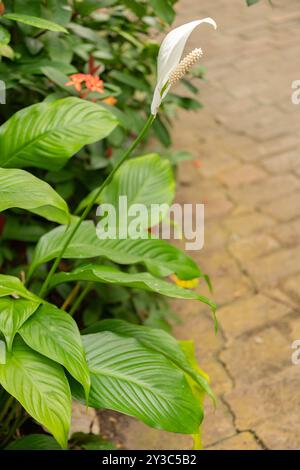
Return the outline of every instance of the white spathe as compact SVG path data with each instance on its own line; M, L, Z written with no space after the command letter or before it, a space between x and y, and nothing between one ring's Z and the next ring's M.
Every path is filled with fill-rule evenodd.
M163 41L160 48L157 63L157 84L154 93L151 109L151 113L155 116L163 99L168 93L170 86L168 86L164 89L167 82L171 73L177 66L180 62L187 40L194 29L199 25L203 23L207 23L211 25L216 29L217 27L216 22L211 18L205 18L200 20L196 20L185 24L169 32ZM161 93L163 89L163 93Z

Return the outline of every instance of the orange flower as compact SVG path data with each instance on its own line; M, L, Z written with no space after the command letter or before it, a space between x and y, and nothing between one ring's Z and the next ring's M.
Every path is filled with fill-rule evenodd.
M171 277L172 281L177 285L183 288L188 289L192 289L197 287L199 282L199 279L197 278L189 280L183 280L179 278L174 274Z
M79 74L74 74L70 76L71 80L64 85L69 86L74 86L74 87L79 93L82 89L82 84L85 83L86 87L86 89L93 92L104 93L104 83L98 76L94 76L90 74L77 73Z
M81 91L82 87L82 83L84 82L85 78L85 74L79 73L78 74L74 74L70 76L71 80L69 82L65 83L65 86L74 86L75 89L79 92Z
M114 106L117 102L117 99L112 96L111 96L107 97L107 98L103 100L103 102L109 105L110 105Z
M89 74L87 75L86 76L85 81L87 89L88 89L93 92L104 93L104 83L99 77Z

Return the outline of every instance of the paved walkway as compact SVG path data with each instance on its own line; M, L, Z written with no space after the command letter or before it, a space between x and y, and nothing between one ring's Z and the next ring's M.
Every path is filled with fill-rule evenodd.
M208 82L202 86L203 111L197 113L182 113L174 131L177 149L191 150L201 162L198 170L192 162L183 164L179 173L179 202L206 202L206 235L205 248L194 256L204 270L210 274L214 287L214 299L219 305L220 334L215 338L211 319L207 310L197 303L177 302L176 307L184 322L176 328L175 333L181 339L195 338L199 362L210 375L213 387L220 400L215 414L208 403L203 437L206 448L227 449L300 448L300 367L291 364L291 343L300 337L300 151L300 106L291 104L291 82L300 78L300 0L275 0L276 8L271 9L266 1L247 9L244 0L180 0L178 24L197 18L213 16L220 27L216 33L208 26L201 26L193 36L188 48L203 47ZM121 430L127 448L161 449L168 448L179 449L190 448L190 439L153 430L133 421L125 420Z

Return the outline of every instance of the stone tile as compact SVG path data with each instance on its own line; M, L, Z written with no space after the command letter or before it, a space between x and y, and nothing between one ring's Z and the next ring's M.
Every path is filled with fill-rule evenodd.
M300 244L300 218L288 222L290 223L279 224L275 226L271 229L269 233L278 240L284 246L290 247Z
M280 135L275 139L269 140L265 142L260 144L257 148L260 157L270 157L293 150L297 150L297 146L299 145L299 139L293 132L292 134ZM290 103L289 106L290 108Z
M275 419L269 419L255 427L255 431L259 437L261 439L268 449L275 450L300 450L300 426L299 415L297 415L292 413L287 415L286 414L279 416Z
M202 359L203 357L201 353L197 352L197 358L200 365L201 363L201 368L207 373L210 379L211 388L216 396L220 396L223 394L232 390L233 384L231 379L223 366L217 358L209 356Z
M199 365L204 368L203 363L206 359L220 350L224 345L224 340L220 331L216 336L214 329L213 319L203 315L193 314L189 314L184 317L184 323L175 326L173 330L174 335L180 340L194 340Z
M227 407L223 405L221 401L218 401L216 409L214 409L211 403L206 399L205 414L205 418L202 427L203 445L206 447L214 444L221 440L231 436L236 432L235 428L233 424L233 419L231 414Z
M237 240L229 244L229 249L232 254L232 256L239 260L241 264L245 261L247 261L258 258L271 252L279 248L280 246L278 242L273 238L266 234L261 234L259 235L255 235L251 237Z
M235 377L235 382L237 386L244 384L251 384L263 378L273 376L282 369L290 365L291 346L289 340L274 327L269 327L264 330L233 342L227 349L223 350L220 357L225 364L232 377Z
M245 165L240 165L230 170L226 169L227 170L218 174L217 177L221 182L230 188L234 188L242 185L251 183L263 180L267 176L266 172L257 166L250 164L243 164Z
M286 195L300 188L300 181L292 175L282 175L278 176L273 176L264 181L264 184L258 183L247 184L240 188L231 191L231 196L233 200L259 207L262 203L274 201L274 200Z
M280 197L274 201L267 204L263 204L260 208L262 212L270 215L280 221L288 221L295 218L300 216L300 191L294 193L284 197Z
M295 341L296 340L300 340L300 317L297 316L296 318L293 318L288 321L288 328L289 332L288 336L290 340L290 346L291 348L291 343Z
M299 151L296 149L294 150L264 159L262 163L265 169L272 173L277 174L281 174L287 172L293 171L298 167L300 167L300 162Z
M292 277L286 281L283 285L283 287L288 296L289 296L293 299L299 304L300 304L300 274L296 276Z
M260 233L264 231L268 228L273 226L275 223L273 218L267 215L256 212L249 212L245 214L225 218L227 219L223 221L224 225L227 229L232 235L232 240L237 239L241 237L245 237L250 235L254 233Z
M133 450L191 450L193 445L193 441L191 436L171 433L151 428L140 422L132 418L126 418L126 420L122 420L119 424L118 428L118 432L123 437L122 442L125 449Z
M290 307L272 300L265 295L257 294L256 295L235 302L219 309L218 314L219 323L227 338L232 339L246 333L249 334L253 331L278 320L291 311Z
M270 286L276 285L281 280L300 272L300 246L295 248L281 250L261 258L259 264L255 261L250 261L247 265L246 269L258 287L269 285Z
M242 432L231 437L223 440L216 444L212 446L207 448L207 450L262 450L261 446L250 432Z
M296 366L292 365L277 374L272 378L263 379L250 385L238 387L224 397L231 408L236 418L236 425L239 430L255 429L267 420L286 422L289 416L299 416L300 410L299 392L300 382L300 374Z
M78 402L73 402L72 407L72 421L70 435L76 432L92 433L96 434L100 434L100 428L99 421L96 410L92 408L87 409L85 405L83 405Z

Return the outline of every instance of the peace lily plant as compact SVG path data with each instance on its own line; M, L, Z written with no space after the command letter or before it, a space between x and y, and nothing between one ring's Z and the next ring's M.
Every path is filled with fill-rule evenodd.
M206 23L211 25L216 29L217 27L216 22L211 18L205 18L205 19L193 21L176 28L167 34L160 47L157 64L157 84L154 93L151 108L151 113L144 127L135 140L124 154L112 171L96 192L66 240L60 252L50 270L40 291L41 298L45 293L49 283L59 264L70 242L76 233L82 222L87 216L95 203L101 196L105 188L111 181L118 170L130 156L146 135L154 121L162 101L167 94L171 86L184 76L202 55L202 49L196 49L186 56L180 64L180 61L184 48L189 37L195 28L201 24Z
M185 45L192 31L200 24L207 23L216 28L214 20L207 18L188 23L170 32L163 41L158 56L157 81L149 118L143 128L103 182L82 201L76 216L72 215L64 198L42 179L43 170L58 180L70 170L65 168L72 156L88 146L108 138L120 123L110 107L73 96L60 98L56 96L18 111L0 127L0 211L12 211L13 217L9 228L19 242L23 235L37 243L28 252L31 263L28 269L23 264L13 265L8 274L0 274L0 436L2 448L10 445L29 415L55 437L40 435L19 445L51 448L68 447L73 399L98 409L112 409L135 417L150 426L172 432L194 435L196 444L199 448L199 430L203 417L203 402L205 393L214 398L206 375L198 368L192 342L178 342L165 331L111 318L97 321L80 332L78 326L82 324L80 308L88 294L94 290L107 297L113 287L121 297L126 287L132 289L131 296L137 291L174 298L198 300L210 306L214 313L216 307L208 298L164 279L169 275L187 282L205 276L194 261L181 250L158 238L114 240L98 240L93 219L87 220L95 203L114 203L124 193L145 198L141 203L156 202L169 205L174 196L174 177L170 163L156 154L129 159L152 125L162 102L172 85L182 78L202 55L201 49L195 49L181 61ZM58 226L33 234L19 219L20 211L28 211ZM6 21L19 21L31 26L60 33L66 31L51 22L18 14L6 15ZM54 261L46 277L47 263ZM37 176L25 170L37 169Z

